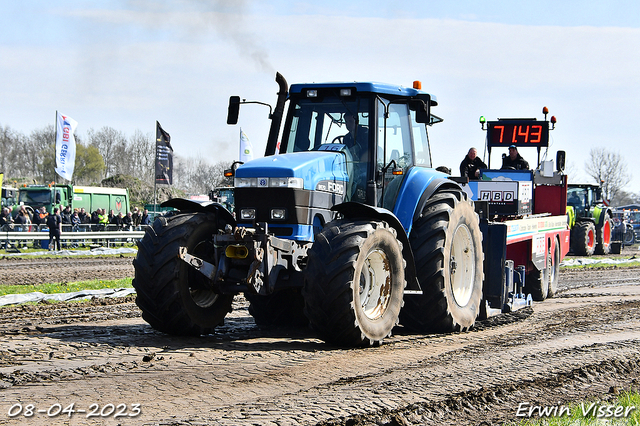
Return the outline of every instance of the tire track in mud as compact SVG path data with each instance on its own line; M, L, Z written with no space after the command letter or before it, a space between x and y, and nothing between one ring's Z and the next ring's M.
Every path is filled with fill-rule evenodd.
M340 350L319 341L310 330L261 328L255 326L243 298L236 298L233 312L216 334L199 338L178 338L157 333L142 321L133 303L75 306L36 306L24 310L22 320L16 307L0 319L0 335L9 342L0 343L0 391L4 402L0 406L0 416L17 400L45 406L55 403L96 403L141 402L143 411L134 424L377 424L478 424L482 419L512 418L521 399L557 401L595 391L606 393L611 386L631 387L638 374L640 327L640 291L637 272L622 272L620 282L616 271L582 273L569 280L561 273L562 296L536 305L530 309L480 322L472 333L421 336L402 333L402 328L380 348ZM76 416L72 424L90 424L84 419Z
M18 259L7 257L0 257L0 283L6 285L34 285L48 283L70 282L100 279L120 279L134 276L133 258L126 256L114 257L83 258L73 257L41 258L29 259L22 258Z

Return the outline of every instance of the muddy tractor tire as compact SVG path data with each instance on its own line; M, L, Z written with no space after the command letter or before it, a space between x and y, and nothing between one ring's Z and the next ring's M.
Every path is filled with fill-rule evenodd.
M608 212L604 212L604 217L602 221L602 224L596 227L596 243L595 254L601 255L605 255L610 253L611 247L612 233L613 227L613 222Z
M406 283L404 275L405 262L402 256L402 246L394 229L384 222L337 220L326 225L316 237L315 241L308 253L308 262L305 272L305 283L303 289L305 304L305 313L312 327L324 341L340 346L349 347L378 345L391 334L393 327L397 325Z
M590 256L594 254L596 243L596 229L594 224L589 221L584 221L576 224L571 231L571 247L573 254L581 256Z
M419 282L423 291L423 295L406 295L400 318L401 324L411 330L423 333L461 331L467 330L473 326L480 310L482 297L483 265L482 235L479 226L479 222L472 203L467 200L466 194L458 190L449 190L434 194L427 202L419 218L414 222L410 237Z
M225 316L231 309L233 295L219 294L213 290L208 279L178 257L179 247L186 247L188 253L213 263L213 242L212 235L218 231L216 216L210 213L186 213L157 219L138 245L138 255L134 261L135 273L133 284L137 293L136 303L142 311L142 317L155 329L172 335L195 335L210 334L216 326L222 323Z
M267 296L245 293L245 297L250 303L249 312L253 317L256 324L262 326L283 326L300 327L308 325L308 320L304 314L304 300L299 289L286 289Z
M548 292L547 296L550 298L555 296L558 291L559 278L560 256L560 243L558 239L556 239L553 249L549 248L547 263L548 273Z

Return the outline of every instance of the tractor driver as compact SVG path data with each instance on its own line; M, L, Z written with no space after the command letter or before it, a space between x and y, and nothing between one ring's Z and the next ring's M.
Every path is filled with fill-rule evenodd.
M509 150L508 156L503 154L502 169L529 170L529 164L518 152L516 145L510 145Z
M354 180L351 189L350 200L364 202L366 198L366 194L365 190L366 186L367 170L366 163L368 159L368 128L364 126L358 125L358 116L347 112L344 116L345 122L348 132L343 138L342 142L349 150L353 159L353 176L349 177Z
M354 159L360 159L363 154L367 152L368 138L368 128L358 124L358 117L348 112L344 116L345 124L347 128L348 132L343 138L343 143L350 151Z

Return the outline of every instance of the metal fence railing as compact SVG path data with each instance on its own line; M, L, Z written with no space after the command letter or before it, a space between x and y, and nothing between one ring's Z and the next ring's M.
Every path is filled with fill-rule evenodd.
M108 247L115 245L120 245L137 241L142 238L148 225L134 226L125 228L114 225L96 225L92 224L70 225L62 224L61 243L64 246L84 244L99 244ZM42 246L48 246L49 238L48 226L44 225L22 225L13 224L9 225L3 225L0 229L0 248L4 248L27 245L31 242L36 245L38 241L42 241Z

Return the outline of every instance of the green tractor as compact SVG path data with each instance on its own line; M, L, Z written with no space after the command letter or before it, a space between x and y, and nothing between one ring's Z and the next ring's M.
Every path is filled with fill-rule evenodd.
M567 212L571 233L570 248L574 255L590 256L594 254L610 254L612 242L613 218L612 210L603 202L601 186L594 184L569 184L567 194Z

